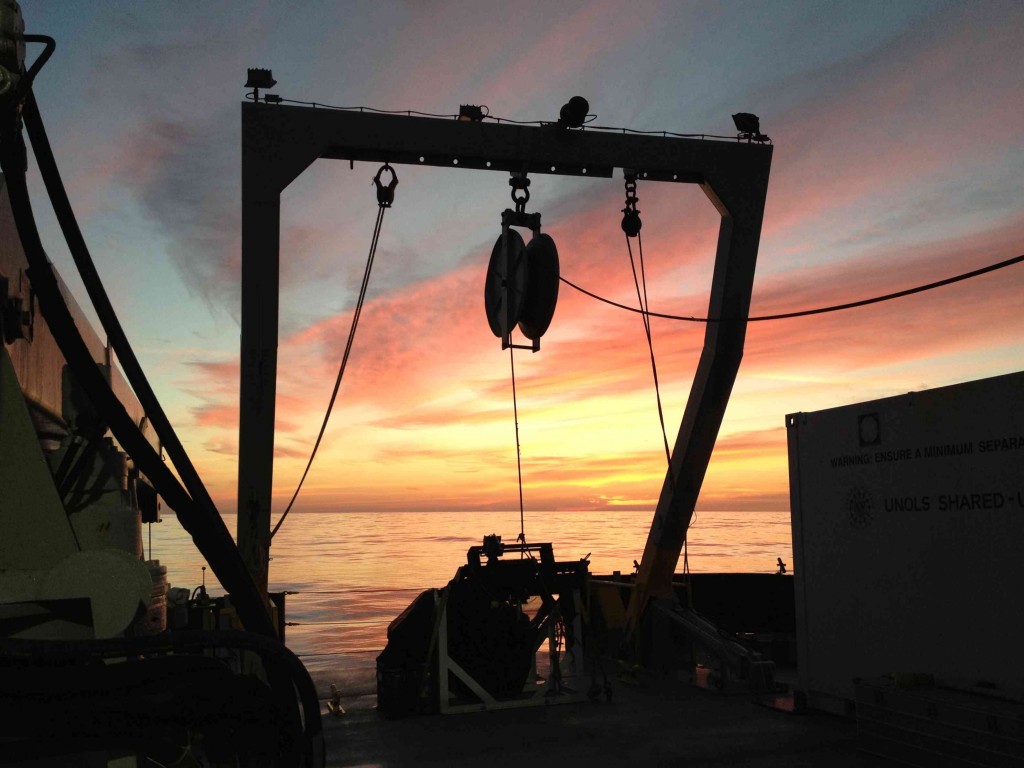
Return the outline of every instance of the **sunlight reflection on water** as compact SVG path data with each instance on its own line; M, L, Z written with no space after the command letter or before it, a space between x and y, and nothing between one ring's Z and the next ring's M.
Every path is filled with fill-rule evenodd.
M302 658L323 693L332 681L351 695L373 692L375 658L385 645L387 625L424 589L444 586L464 561L469 546L479 544L484 534L497 533L507 542L515 541L520 528L518 512L415 512L295 514L273 539L270 589L299 592L287 597L287 620L298 624L287 628L287 645ZM694 572L775 572L777 556L793 564L789 512L699 512L690 530L689 559ZM591 573L631 572L645 545L651 517L648 512L604 511L596 512L527 513L526 530L530 542L553 542L556 559L564 560L590 556ZM204 560L172 513L152 528L152 555L167 566L170 585L191 588L199 584ZM224 592L209 569L205 580L213 595ZM236 516L225 514L225 522L233 535L236 529Z

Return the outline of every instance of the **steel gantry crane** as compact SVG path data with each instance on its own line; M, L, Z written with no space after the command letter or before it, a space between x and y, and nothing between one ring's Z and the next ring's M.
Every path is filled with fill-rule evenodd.
M615 168L630 169L646 182L699 184L721 217L708 309L704 343L641 562L629 614L637 618L649 597L667 595L741 360L772 157L771 144L574 129L561 124L527 125L475 120L461 120L286 105L273 96L260 103L258 91L254 102L242 102L242 300L238 502L238 545L261 594L267 592L278 340L280 198L281 192L318 158L534 174L611 177Z

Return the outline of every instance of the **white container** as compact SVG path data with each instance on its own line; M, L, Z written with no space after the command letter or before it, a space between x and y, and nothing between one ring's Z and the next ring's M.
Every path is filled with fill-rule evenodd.
M821 411L787 415L800 685L812 704L831 710L854 697L853 679L895 673L926 672L954 685L991 687L1014 698L1024 698L1024 445L1024 372Z

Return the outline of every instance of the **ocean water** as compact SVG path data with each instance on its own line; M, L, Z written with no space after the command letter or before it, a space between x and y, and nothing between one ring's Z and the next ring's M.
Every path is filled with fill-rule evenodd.
M467 549L493 532L514 543L519 532L519 511L511 512L351 512L290 515L272 542L270 570L270 590L295 592L287 597L286 644L303 660L322 695L333 682L348 695L364 695L375 691L375 657L385 646L387 625L424 589L444 586L465 561ZM698 512L689 533L689 565L693 572L775 572L777 557L793 566L789 512L710 512ZM651 513L627 511L526 513L525 528L528 542L553 542L556 560L577 559L589 555L591 573L633 572L633 561L640 559L651 521ZM202 581L204 560L173 514L143 531L147 555L167 565L170 586L194 588ZM224 594L209 568L204 575L211 594ZM223 516L232 535L236 532L236 515Z

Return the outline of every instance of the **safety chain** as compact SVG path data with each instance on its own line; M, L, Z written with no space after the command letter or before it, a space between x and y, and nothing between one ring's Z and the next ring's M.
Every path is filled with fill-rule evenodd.
M626 207L622 209L624 215L621 223L621 227L627 237L637 237L642 226L642 222L639 215L640 211L635 208L638 201L635 173L626 171L625 174L625 190L626 194L625 205Z
M512 187L511 193L511 198L515 204L515 209L517 214L525 214L526 205L530 198L529 188L531 181L527 178L525 173L513 173L509 181L509 186ZM521 197L516 196L517 190L523 193Z

